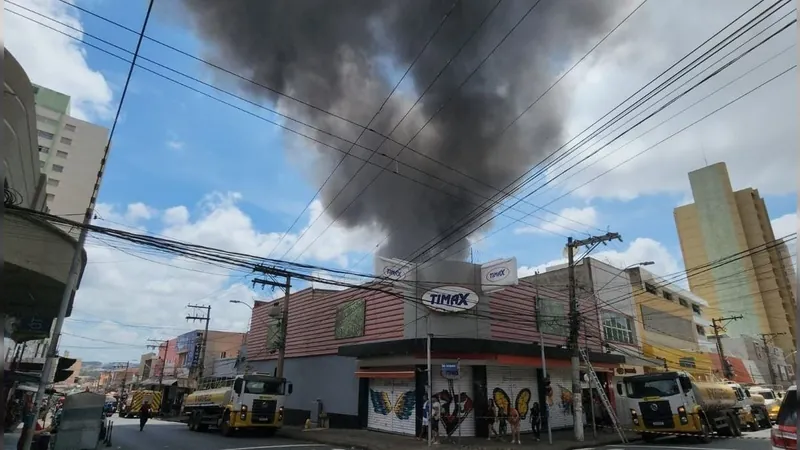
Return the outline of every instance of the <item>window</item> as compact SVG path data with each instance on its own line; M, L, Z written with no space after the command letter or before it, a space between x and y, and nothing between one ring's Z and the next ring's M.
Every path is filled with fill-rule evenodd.
M72 139L65 137L62 136L60 139L60 142L67 145L71 145L72 141Z
M54 134L40 130L38 130L38 136L42 138L51 140L54 138Z
M698 305L694 304L692 304L691 307L694 314L700 316L702 315L702 311L700 307Z
M653 294L657 294L657 290L656 287L648 283L645 283L645 288L646 292Z
M685 307L689 307L689 303L684 299L683 298L679 298L679 303L680 305Z
M46 165L45 161L40 161L40 168L43 169L45 168L45 163Z
M65 124L64 127L65 130L68 131L73 132L76 130L76 126L71 124Z
M221 351L220 358L226 358L226 353L224 350L222 353Z
M697 325L696 328L698 335L704 337L706 336L704 327L703 326Z
M674 301L673 295L670 292L664 291L662 293L663 298L670 301Z
M52 165L52 170L59 173L63 172L64 168L63 166L55 164Z
M565 302L542 298L540 304L540 311L541 317L538 321L538 328L541 333L567 337L569 333L568 319Z
M42 146L38 146L38 149L40 153L48 154L50 149L48 147Z
M336 312L335 325L335 339L341 339L359 337L364 335L365 321L365 300L361 299L351 300L338 306Z
M67 158L68 154L67 152L63 151L57 150L56 156L62 158Z
M631 318L625 316L604 312L603 315L603 328L605 339L609 341L631 344L634 343L634 335Z
M48 178L47 181L47 185L50 186L56 187L59 186L60 182L59 180L52 178Z
M55 196L53 195L55 194L47 194L46 197L46 201L53 201Z
M679 363L680 367L687 368L692 368L692 369L696 368L696 363L694 357L683 357L679 359Z

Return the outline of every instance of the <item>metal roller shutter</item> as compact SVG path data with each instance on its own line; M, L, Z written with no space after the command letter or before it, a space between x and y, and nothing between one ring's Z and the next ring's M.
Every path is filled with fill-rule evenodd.
M573 424L572 391L572 387L571 374L569 369L556 369L547 371L550 378L553 395L548 401L550 408L550 421L552 429L572 428Z
M448 380L441 376L441 366L432 366L433 395L439 395L442 406L442 420L440 424L440 433L443 437L448 430L452 436L475 437L475 430L473 388L473 378L472 367L462 365L460 371L460 380L453 380L452 387ZM456 408L454 403L457 398L461 407ZM460 411L457 418L455 414L456 410Z
M534 402L538 402L539 395L536 368L520 367L487 366L487 390L490 396L498 406L509 404L517 409L521 416L521 432L527 432L532 431L529 413Z
M403 380L369 379L368 428L376 430L406 435L415 435L416 415L416 396L414 380Z

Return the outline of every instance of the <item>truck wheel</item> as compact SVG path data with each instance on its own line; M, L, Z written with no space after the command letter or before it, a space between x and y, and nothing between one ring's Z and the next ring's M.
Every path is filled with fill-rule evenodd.
M760 427L755 418L752 420L754 421L749 424L748 423L749 430L753 432L758 431L759 431Z
M198 426L197 415L194 411L189 417L188 422L189 430L192 431L198 431L197 424Z

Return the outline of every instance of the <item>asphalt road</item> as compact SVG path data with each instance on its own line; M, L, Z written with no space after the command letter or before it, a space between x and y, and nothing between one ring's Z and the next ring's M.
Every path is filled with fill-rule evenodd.
M740 438L714 438L710 444L704 444L700 443L695 439L687 437L672 437L662 438L651 444L637 443L633 444L613 445L601 447L582 449L580 450L699 450L771 450L770 429L766 429L755 432L745 432L744 436Z
M127 419L115 417L113 419L114 423L111 448L121 450L162 450L166 449L185 450L244 450L271 449L276 450L287 449L334 450L332 447L320 444L308 443L275 437L266 437L254 435L239 435L226 438L214 431L202 432L191 432L185 424L155 420L149 420L143 431L139 432L138 419Z

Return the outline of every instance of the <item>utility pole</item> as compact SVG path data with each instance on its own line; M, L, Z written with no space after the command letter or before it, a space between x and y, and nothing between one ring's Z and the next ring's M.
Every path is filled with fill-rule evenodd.
M198 369L197 376L198 386L203 376L205 360L205 354L207 350L208 329L209 329L211 306L195 305L190 304L186 306L196 311L199 311L194 315L187 315L187 321L198 321L205 322L205 327L202 339L199 361L194 362L198 364ZM200 313L203 309L206 313Z
M169 345L168 341L163 341L152 339L148 339L148 341L153 343L146 346L151 349L156 349L159 351L158 360L161 361L162 366L159 375L159 388L163 382L164 375L165 369L166 361L168 354ZM160 353L160 350L163 345L164 349L164 356L162 360Z
M776 333L766 333L760 334L764 347L765 351L767 355L767 360L769 369L769 373L772 385L776 385L776 377L772 362L771 352L769 348L769 345L774 338L781 335L785 335L785 332L780 332Z
M731 380L734 376L733 369L725 358L723 344L719 335L720 331L724 329L724 322L733 321L743 319L743 315L738 315L734 316L730 316L718 318L712 318L712 325L714 332L718 352L723 370L723 374L725 378Z
M124 396L125 392L127 375L129 368L129 362L126 362L124 371L123 376L120 393L120 397Z
M582 384L580 378L580 350L578 341L580 326L580 316L576 291L575 267L574 254L576 248L587 247L590 251L599 244L605 244L609 241L614 240L622 241L621 236L617 233L610 232L600 236L592 236L578 241L569 236L566 247L568 255L568 273L569 281L568 285L569 297L569 336L568 345L571 351L571 369L573 404L573 417L575 439L580 442L584 441L584 430L582 396Z
M548 376L547 372L543 334L541 330L541 298L539 294L539 273L537 270L534 277L535 287L535 295L536 299L535 304L536 310L537 330L539 334L540 355L542 363L543 380L547 380ZM552 433L550 421L549 405L544 401L544 411L540 410L540 414L544 414L545 416L547 426L548 440L549 444L552 445Z
M291 274L285 271L260 265L257 265L253 271L267 275L271 279L253 279L253 285L260 284L263 288L264 285L281 288L284 292L284 297L281 303L281 316L279 326L280 341L278 351L278 359L276 365L276 377L281 378L284 376L285 356L287 337L289 305L291 284ZM276 280L275 277L282 277L285 281L282 283Z

